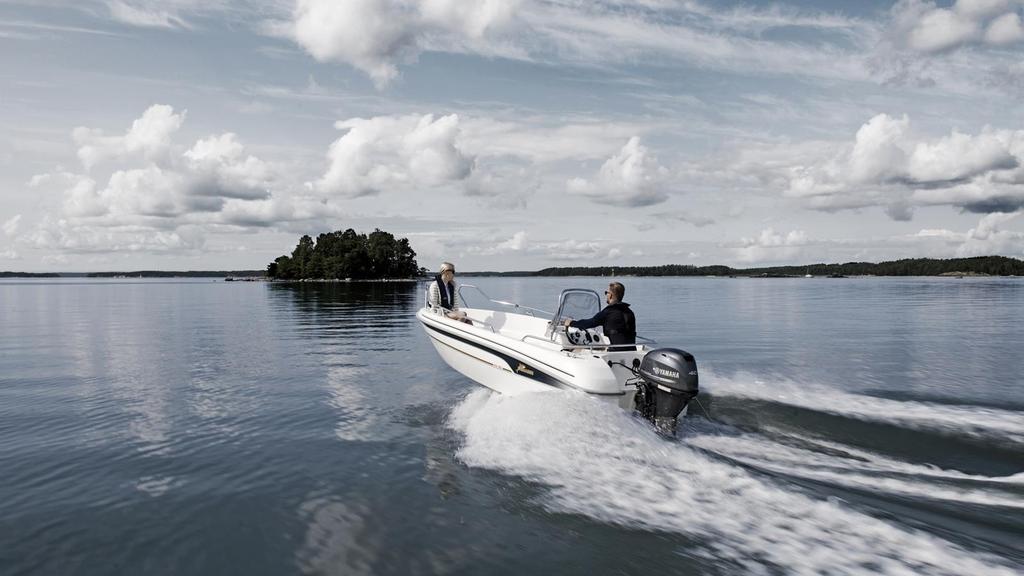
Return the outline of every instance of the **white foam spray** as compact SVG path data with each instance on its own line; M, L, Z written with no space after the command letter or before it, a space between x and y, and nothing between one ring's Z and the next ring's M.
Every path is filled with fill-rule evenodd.
M794 574L846 574L859 573L952 575L970 573L998 575L1015 573L995 559L966 550L930 534L902 528L858 512L835 500L818 500L711 457L683 442L673 442L657 437L650 428L614 406L577 394L555 392L504 397L481 390L470 395L450 414L449 425L464 434L464 443L457 455L465 463L523 477L547 486L542 505L554 511L581 514L600 521L638 528L671 531L689 536L705 548L694 553L729 559L746 566L752 572L762 572L766 563L777 565Z
M855 394L813 384L784 381L766 382L755 377L739 375L730 379L711 374L704 379L713 381L713 395L764 400L865 421L896 424L903 427L952 435L989 439L1007 444L1024 446L1024 419L1020 412L976 406L958 406L912 401L899 401Z
M840 444L789 434L785 435L809 447L805 449L783 444L755 434L694 434L687 437L687 445L701 448L764 471L768 471L792 477L819 481L834 485L924 500L943 501L955 504L974 504L982 506L996 506L1024 510L1024 502L1019 495L1021 476L991 477L963 473L955 470L947 470L933 466L907 463Z

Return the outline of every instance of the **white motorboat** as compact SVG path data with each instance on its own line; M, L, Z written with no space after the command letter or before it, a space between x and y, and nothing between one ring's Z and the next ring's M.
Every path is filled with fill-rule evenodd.
M562 327L564 318L589 318L600 310L601 300L596 291L585 289L569 289L561 291L555 313L490 298L476 286L460 285L459 298L466 303L463 291L472 290L486 307L460 307L471 323L449 318L426 300L417 315L433 345L448 365L479 384L503 394L514 394L555 389L571 389L615 402L625 409L634 410L652 422L663 433L674 434L678 417L698 393L698 376L694 356L680 349L657 348L652 340L639 337L636 344L612 345L600 327L586 330Z

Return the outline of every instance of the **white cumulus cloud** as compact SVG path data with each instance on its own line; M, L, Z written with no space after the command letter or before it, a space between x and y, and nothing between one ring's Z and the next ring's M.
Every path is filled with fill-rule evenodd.
M1011 44L1024 41L1024 26L1022 26L1021 17L1018 13L1007 13L993 20L989 25L985 32L985 41L990 44L999 45Z
M272 182L271 170L267 164L255 156L246 154L236 135L231 132L197 141L193 147L184 153L191 173L191 187L193 192L199 195L209 195L245 199L266 199L269 195L269 187Z
M186 111L176 114L171 106L158 104L148 108L141 117L135 120L124 136L104 136L102 130L79 127L72 132L72 138L79 147L77 153L84 167L88 170L104 160L122 161L138 154L151 161L168 150L173 134L180 128L185 118Z
M890 31L896 42L911 50L924 53L937 53L973 44L987 44L1004 45L1024 40L1024 34L1020 22L1020 10L1023 3L1018 0L959 0L949 7L941 7L935 2L928 0L899 0L892 9L893 18Z
M740 246L734 249L734 253L738 261L746 263L773 263L791 261L802 253L802 247L808 244L806 233L800 230L793 230L785 234L777 233L772 227L764 229L756 238L749 238L745 237L740 240Z
M472 45L489 31L502 26L512 19L517 2L509 0L353 0L338 2L334 0L297 0L292 17L291 37L318 61L334 61L348 64L368 74L380 88L398 76L398 64L414 60L422 51L434 45Z
M211 135L184 146L174 140L185 119L185 112L176 112L171 106L159 104L148 107L122 136L106 136L101 129L79 127L71 134L84 169L78 173L58 168L53 173L34 176L28 183L29 187L60 190L63 194L59 217L45 217L31 233L16 237L16 243L36 248L76 252L145 251L188 251L203 248L206 233L275 226L286 228L296 221L321 224L337 214L339 209L299 186L289 186L272 165L248 152L236 134L229 132Z
M320 193L353 197L375 194L393 186L416 187L431 187L464 180L472 174L475 161L458 147L459 119L455 114L438 118L428 115L384 116L365 119L355 118L338 122L334 126L346 132L331 145L327 155L330 163L326 173L311 186Z
M790 166L787 196L802 199L808 207L827 210L835 210L878 205L886 207L889 215L898 220L908 220L914 206L947 204L979 211L1005 211L1008 201L1024 201L1024 131L997 130L986 126L975 136L953 129L949 135L927 140L911 133L909 117L896 118L879 113L859 129L853 142L826 156L819 156L815 163ZM991 209L984 208L987 200L993 202Z
M635 207L652 205L665 201L668 197L669 172L640 142L640 138L633 136L618 153L604 162L595 178L588 180L576 177L568 181L567 186L569 192L586 196L597 202L614 205Z
M994 254L1002 254L1024 256L1024 233L1008 230L1005 226L1022 215L1024 211L998 212L985 215L979 221L977 225L966 232L958 232L945 229L922 229L914 235L918 238L937 238L943 240L953 251L950 256L963 257L982 256Z
M592 261L596 259L613 258L619 256L620 252L616 247L609 248L606 243L597 241L583 241L572 239L561 241L530 241L527 232L519 230L510 237L498 238L487 244L478 243L465 251L469 254L479 256L485 256L508 255L512 254L537 256L545 259L563 261Z
M1022 215L1020 211L1009 213L994 213L985 215L979 222L977 226L968 231L963 245L958 248L957 255L962 256L975 256L995 254L1015 254L1019 256L1024 255L1024 233L1016 232L1004 229L1002 226Z

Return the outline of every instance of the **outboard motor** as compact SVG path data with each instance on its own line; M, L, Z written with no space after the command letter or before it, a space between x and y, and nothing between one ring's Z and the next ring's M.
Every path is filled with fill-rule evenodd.
M641 379L634 397L635 410L643 417L651 421L659 432L671 436L675 435L678 416L698 393L698 374L694 356L682 350L671 348L662 348L648 352L641 360L637 372Z

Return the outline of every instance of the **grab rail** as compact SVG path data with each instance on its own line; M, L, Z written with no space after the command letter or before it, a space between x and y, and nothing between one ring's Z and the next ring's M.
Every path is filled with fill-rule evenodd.
M460 284L458 287L458 294L464 303L465 299L462 295L462 288L472 288L478 292L488 301L499 305L511 307L515 310L522 310L532 316L536 317L535 312L550 316L554 314L544 310L522 305L516 303L497 300L490 298L482 289L477 286L468 284Z
M581 345L563 346L561 350L569 351L595 349L600 349L603 351L617 351L614 349L626 349L630 348L637 349L650 347L645 343L638 342L634 344L621 344L617 345L607 344L599 344ZM632 350L624 350L627 351L634 351Z

